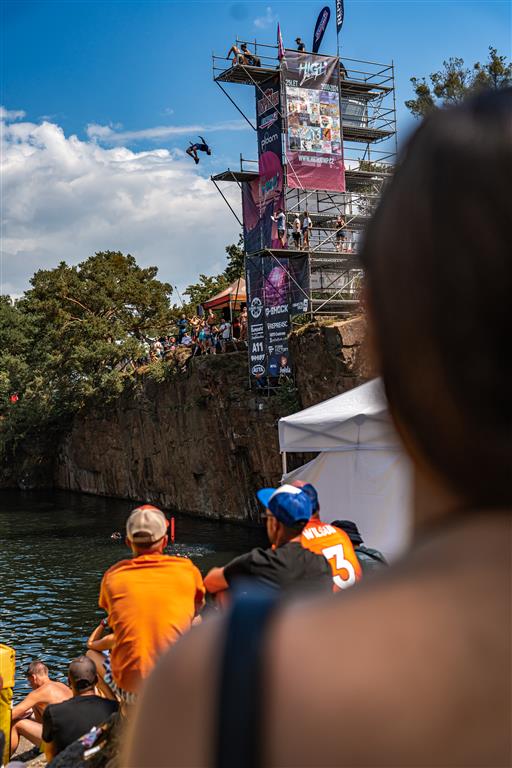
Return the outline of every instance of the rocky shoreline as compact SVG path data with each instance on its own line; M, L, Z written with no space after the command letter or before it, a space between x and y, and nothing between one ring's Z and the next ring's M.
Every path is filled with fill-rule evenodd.
M282 388L274 397L258 395L248 389L246 351L192 359L171 377L160 382L146 377L135 391L127 390L113 405L81 412L59 444L43 451L36 445L27 447L16 468L4 469L2 486L30 489L49 487L98 495L148 501L189 515L246 523L258 519L254 491L259 487L278 483L282 474L276 423L281 416L314 404L362 383L370 377L366 361L364 317L328 324L310 324L293 333L289 341L296 372L296 388Z

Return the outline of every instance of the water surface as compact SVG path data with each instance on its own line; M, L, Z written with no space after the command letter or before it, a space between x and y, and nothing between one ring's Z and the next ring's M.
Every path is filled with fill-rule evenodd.
M21 672L31 660L41 657L49 667L52 677L64 681L69 660L85 651L85 641L104 614L97 604L102 573L113 563L131 555L122 541L113 541L110 537L113 531L123 531L128 512L137 504L133 502L55 491L39 492L0 491L0 641L15 648L17 657L16 700L28 690ZM176 544L167 550L190 557L204 575L213 565L223 565L233 557L264 541L262 531L240 526L196 519L176 515Z

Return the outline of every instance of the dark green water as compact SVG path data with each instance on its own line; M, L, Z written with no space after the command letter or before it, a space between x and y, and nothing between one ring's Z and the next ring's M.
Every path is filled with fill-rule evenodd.
M52 678L64 680L68 663L74 657L85 651L85 641L104 613L97 606L101 576L110 565L130 555L123 541L114 541L109 537L113 531L122 531L128 514L136 503L63 492L38 492L0 491L0 641L15 648L17 657L16 699L28 690L21 672L32 659L41 658L49 666ZM233 557L264 541L262 532L249 528L176 516L176 544L167 551L189 556L204 575L213 565L223 565Z

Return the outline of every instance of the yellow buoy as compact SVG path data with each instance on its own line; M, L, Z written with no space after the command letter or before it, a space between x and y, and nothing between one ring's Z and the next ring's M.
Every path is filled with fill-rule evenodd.
M0 764L3 765L9 763L12 700L15 681L15 653L14 649L0 643L0 730L5 734L5 747L4 754L0 756Z

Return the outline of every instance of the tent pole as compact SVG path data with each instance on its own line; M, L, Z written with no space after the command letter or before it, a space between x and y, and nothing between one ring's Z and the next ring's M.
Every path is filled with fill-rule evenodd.
M284 477L287 473L287 453L285 452L281 452L282 464L282 471Z

